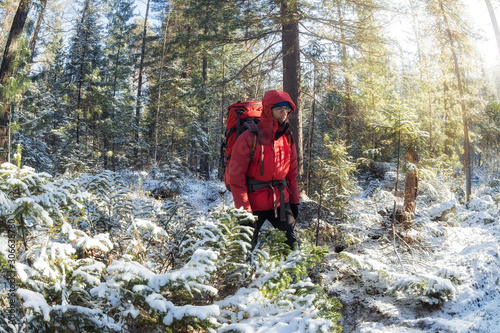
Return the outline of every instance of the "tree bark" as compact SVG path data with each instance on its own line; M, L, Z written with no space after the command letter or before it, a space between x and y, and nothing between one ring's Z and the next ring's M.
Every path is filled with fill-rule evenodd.
M225 89L226 85L227 84L223 83L221 93L221 102L219 116L219 135L222 139L225 134L225 126L224 122L225 106L226 105L225 98ZM225 164L224 157L221 149L221 156L219 160L218 177L219 181L223 181L224 179ZM224 83L226 75L225 73L226 69L225 62L225 50L224 45L222 49L223 54L222 67L222 79Z
M468 123L465 100L464 97L464 87L463 89L461 74L458 62L458 58L456 52L453 37L450 30L447 17L445 13L443 5L442 0L439 0L439 4L442 14L448 39L450 44L450 47L454 64L455 74L456 75L462 114L464 137L464 153L463 160L464 168L466 176L466 199L467 203L470 199L471 191L471 174L470 151L470 146L468 128Z
M4 6L5 13L2 25L2 29L0 31L0 52L2 49L2 41L4 33L7 29L8 25L10 21L9 17L13 11L17 10L17 4L13 3L7 3L7 5L4 1Z
M494 32L496 39L497 46L499 53L499 58L500 56L500 30L493 7L491 3L491 0L485 0L486 4L492 24Z
M80 143L81 133L80 126L81 122L80 113L82 113L83 107L82 102L83 91L84 69L86 62L86 55L87 54L83 53L83 58L79 65L78 86L77 100L76 109L76 144L79 145ZM89 1L85 1L84 9L82 11L82 17L79 23L83 24L86 18L87 13L89 9Z
M345 106L345 134L346 146L349 152L351 144L351 129L352 113L352 109L351 90L350 81L347 73L348 69L347 54L347 48L346 44L345 31L342 14L340 1L337 5L341 35L342 57L342 63L344 70L344 76Z
M38 38L38 34L43 20L46 7L47 3L47 0L43 0L41 3L41 7L40 10L34 29L29 43L30 55L30 62L33 62L33 60L35 53L36 43Z
M296 112L291 113L289 121L292 128L292 132L297 151L298 173L298 177L301 178L303 174L303 136L302 132L301 91L300 55L299 40L299 33L298 4L298 0L281 0L281 13L283 21L282 30L283 73L283 90L289 94L296 106Z
M14 17L4 51L1 64L0 65L0 85L4 86L7 81L13 74L14 53L17 48L17 42L22 33L31 4L31 0L21 0ZM0 98L4 101L4 105L0 109L0 164L4 162L8 159L7 155L8 151L10 126L9 123L9 103L4 96L4 92L0 91Z
M157 107L155 112L154 131L154 138L153 159L153 167L157 167L158 155L158 140L159 114L161 105L162 87L162 78L164 62L166 50L166 43L170 20L171 9L170 8L165 25L163 45L162 48L162 53L159 71L158 76L158 86Z
M201 149L200 164L200 173L202 178L208 180L209 176L209 160L208 147L206 147L202 144L200 147ZM203 99L206 100L208 67L208 59L205 54L202 58L202 68L203 90ZM207 111L205 110L205 106L202 106L200 117L201 123L201 128L204 134L208 137L208 128Z
M134 150L135 157L136 161L136 168L139 164L139 144L140 124L141 112L142 100L141 102L142 94L142 87L144 62L146 46L147 28L148 15L150 6L150 0L147 1L147 2L143 32L141 50L141 54L139 67L138 82L137 92L136 113L136 125L137 127L135 135L136 146Z
M404 197L404 201L402 213L402 221L404 229L410 229L415 215L416 204L416 200L418 189L418 176L416 170L411 170L406 173L405 186ZM416 152L412 151L407 153L407 159L408 163L416 164L418 161L418 157Z
M313 84L313 98L311 102L311 114L309 122L309 126L307 146L307 156L308 158L307 162L306 177L306 191L308 196L311 196L311 191L310 184L312 176L311 172L312 162L312 152L314 137L314 127L316 107L316 102L315 98L316 94L316 68L314 65Z

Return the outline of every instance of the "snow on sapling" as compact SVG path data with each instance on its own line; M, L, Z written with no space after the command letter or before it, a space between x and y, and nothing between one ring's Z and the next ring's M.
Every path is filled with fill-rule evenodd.
M219 295L223 296L230 292L234 292L236 289L248 284L253 273L248 261L246 260L249 254L253 230L250 226L256 218L242 209L229 209L222 211L217 211L213 213L212 217L220 223L219 227L222 232L221 242L217 245L221 249L219 257L220 268L218 270L216 285L219 290Z
M328 252L327 247L316 247L304 241L301 246L287 256L284 262L275 260L272 267L271 274L264 275L255 280L254 284L262 288L264 295L268 295L272 297L277 295L285 289L289 287L291 283L302 279L308 277L308 270L318 265L324 258Z
M358 190L357 184L352 177L357 168L356 163L352 162L344 142L336 142L330 139L328 135L324 134L323 138L324 148L321 158L317 157L313 162L314 163L313 182L312 187L314 191L314 196L319 203L319 210L323 206L334 210L338 219L342 221L345 217L345 212L348 201Z
M391 295L397 299L406 299L410 298L413 301L418 301L430 305L440 306L454 298L457 290L456 286L448 279L442 278L432 275L423 275L421 276L407 276L395 282L394 286L390 291Z
M73 210L78 210L82 208L81 202L83 196L78 193L78 184L74 182L65 180L53 180L51 176L45 173L36 173L34 169L27 167L19 167L5 162L0 168L0 190L3 194L5 206L1 210L4 219L8 219L18 226L18 233L23 233L24 242L26 242L27 232L40 229L51 228L56 225L60 226L63 222L66 216Z
M250 253L252 229L244 225L253 222L253 217L247 213L236 209L215 209L211 216L204 216L182 202L172 203L160 208L152 198L134 197L111 172L95 176L85 175L78 181L93 193L87 196L77 190L76 182L55 181L47 180L48 187L38 193L32 192L53 221L54 227L35 230L38 237L27 239L28 250L20 254L16 268L22 284L18 294L26 312L25 323L30 329L58 331L64 329L74 330L84 327L88 331L114 331L131 332L138 326L148 331L176 331L187 328L202 330L237 330L232 324L274 328L282 322L312 330L338 330L338 302L309 280L307 271L318 264L326 253L326 249L305 244L291 253L284 243L285 238L282 232L271 230L263 234L257 248ZM1 198L12 205L16 202L8 194ZM257 299L260 309L251 310L253 302ZM99 233L114 224L108 233ZM28 213L24 218L36 221ZM66 201L63 196L51 193L66 193ZM83 221L91 221L83 229ZM85 199L85 206L77 201ZM164 208L171 208L171 212L166 212ZM111 190L107 195L103 189Z
M77 178L78 185L92 195L84 203L88 218L86 221L81 221L83 227L88 227L93 233L100 229L108 230L112 227L116 227L120 225L120 220L124 219L125 217L134 213L134 205L130 196L131 192L126 186L121 177L116 173L109 171L105 171L96 175L82 174Z
M288 251L288 256L283 257L286 246L284 242L286 238L282 232L273 229L268 232L277 236L267 235L256 255L251 263L255 270L255 280L247 286L242 287L233 294L215 303L221 307L221 319L222 325L218 332L238 332L274 330L278 327L285 327L289 330L298 332L315 331L328 331L337 332L342 330L337 324L340 319L339 310L341 306L336 297L329 297L321 287L312 283L308 275L308 269L317 266L327 253L326 248L318 248L305 241L292 252ZM271 255L266 251L273 247L280 250L281 254Z

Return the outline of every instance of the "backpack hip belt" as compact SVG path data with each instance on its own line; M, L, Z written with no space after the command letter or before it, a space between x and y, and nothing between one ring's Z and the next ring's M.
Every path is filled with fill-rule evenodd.
M275 217L278 217L277 204L277 199L275 187L278 186L280 194L280 222L284 222L286 220L285 211L285 189L288 185L288 180L284 179L282 180L262 181L250 178L247 178L247 189L248 193L258 190L267 188L271 189L273 193L273 197L274 209Z

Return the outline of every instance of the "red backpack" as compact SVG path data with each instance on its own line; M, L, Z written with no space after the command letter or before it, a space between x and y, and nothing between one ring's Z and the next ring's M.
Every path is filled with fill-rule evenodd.
M246 102L240 102L233 104L228 107L228 112L227 116L225 138L221 147L221 157L224 161L224 182L226 187L230 192L230 185L229 166L231 158L232 149L239 135L248 129L253 133L254 141L253 148L250 160L252 160L254 155L258 137L260 136L258 130L257 124L259 123L262 110L262 105L260 101L248 101Z

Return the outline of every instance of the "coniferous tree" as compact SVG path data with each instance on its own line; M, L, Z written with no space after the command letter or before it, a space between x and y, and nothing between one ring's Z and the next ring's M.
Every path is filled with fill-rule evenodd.
M133 12L135 7L133 1L125 0L115 0L109 3L110 9L107 15L107 36L104 42L105 46L104 53L104 93L107 97L103 104L102 112L99 116L98 132L100 136L100 144L99 151L102 156L105 169L115 169L117 165L117 156L131 156L133 151L127 148L132 143L133 137L129 134L134 132L134 125L132 109L133 93L134 88L131 82L135 60L132 50L133 42L133 30L136 25L130 21L134 16Z
M9 121L10 114L9 110L10 104L7 84L10 77L14 75L16 68L15 60L16 52L20 47L18 43L26 21L31 4L31 0L21 0L18 7L15 15L8 35L0 65L0 99L2 102L0 105L0 163L7 161L8 157L9 147L10 119Z
M146 53L146 47L148 28L148 18L150 9L150 5L151 1L147 0L146 9L141 38L141 44L139 61L138 68L138 79L137 88L136 107L136 111L135 115L136 121L135 145L134 153L137 167L140 159L139 145L141 122L141 117L143 94L144 64Z
M86 167L80 162L92 162L92 156L91 150L94 143L91 137L94 127L96 117L100 111L100 103L103 99L98 89L102 57L100 41L101 37L101 30L100 15L98 4L92 0L84 0L82 7L76 19L75 30L70 42L67 62L65 68L66 81L69 87L67 94L70 102L68 112L73 123L72 129L68 129L74 133L74 143L72 137L66 146L71 149L65 157L65 163L70 164L79 169ZM70 159L73 154L80 155L78 165L74 165Z
M281 0L281 11L282 33L283 90L289 94L296 107L296 111L290 115L290 120L293 136L296 143L298 168L298 177L302 177L303 171L303 141L302 128L301 95L301 76L300 55L299 32L299 0Z
M468 26L464 24L463 5L459 0L433 0L428 2L428 11L435 18L436 24L436 29L440 35L442 43L445 52L451 56L452 62L452 72L455 77L453 84L457 89L462 119L463 137L463 165L465 173L465 200L469 201L471 193L471 171L470 152L471 154L469 131L469 113L465 99L466 92L465 87L464 70L461 66L460 59L461 53L466 51L468 41L467 40ZM449 89L448 84L444 88ZM461 17L459 21L455 19Z
M30 40L29 44L30 56L30 62L32 62L35 55L35 50L38 38L39 38L39 34L43 20L44 20L45 13L47 6L47 0L42 0L39 5L38 15L37 18Z
M239 78L252 70L251 66L243 65L244 71L236 67L248 58L248 51L253 52L240 35L245 33L242 29L242 15L247 15L242 9L223 1L204 1L194 2L174 1L168 8L164 18L169 20L168 29L165 21L162 30L162 39L155 45L155 73L151 78L148 124L154 123L153 114L158 112L158 129L169 127L158 131L158 157L164 156L165 147L171 151L175 148L176 152L182 154L193 170L198 168L203 177L207 177L211 166L218 163L217 153L220 142L220 102L222 94L221 86L233 87L234 101L246 99L256 99L254 90L251 95L246 89L252 86L253 78L238 82ZM260 98L263 91L256 93ZM199 12L205 13L200 17ZM157 128L152 125L148 128ZM239 82L243 88L238 87Z

